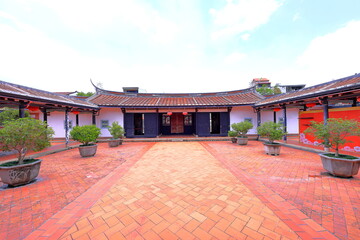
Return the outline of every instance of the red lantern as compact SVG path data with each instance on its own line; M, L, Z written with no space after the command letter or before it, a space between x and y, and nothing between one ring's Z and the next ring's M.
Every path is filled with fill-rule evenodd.
M167 112L167 115L171 116L172 114L172 112Z
M317 103L307 103L306 106L307 107L311 108L317 105L315 104Z
M185 115L189 114L186 112L181 113L184 115Z
M39 107L33 106L28 106L27 109L32 112L38 111L39 109Z
M72 111L72 113L76 115L80 113L79 111Z
M282 109L280 108L274 108L273 111L276 112L280 111Z
M357 102L360 102L360 97L358 97L357 100Z

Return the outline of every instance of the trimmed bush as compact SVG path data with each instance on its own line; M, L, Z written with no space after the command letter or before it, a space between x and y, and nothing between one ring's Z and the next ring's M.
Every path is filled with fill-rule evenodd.
M335 151L335 156L339 158L339 147L351 141L345 138L352 136L360 136L360 122L352 119L350 120L340 118L334 119L336 118L329 118L326 125L324 125L324 122L318 122L312 121L310 127L303 132L313 135L317 140L319 140L324 147L333 148Z
M266 122L262 124L257 128L257 132L260 136L268 138L269 142L273 144L275 140L281 140L282 136L286 135L286 133L283 128L283 125L279 123L270 122Z
M238 123L233 123L231 126L233 130L237 133L237 136L245 138L249 130L253 128L253 124L251 122L247 121L243 121Z
M108 129L113 138L113 139L117 139L122 138L125 132L122 126L117 123L119 122L115 121L114 121L111 126L108 127Z
M85 146L92 145L100 135L101 132L99 128L94 125L85 125L83 126L76 126L70 131L70 135L73 140L81 142L83 146Z
M50 141L54 133L52 128L48 127L46 123L39 120L28 118L22 118L11 121L5 121L4 126L0 131L0 148L4 151L10 151L15 150L18 154L18 165L23 164L25 156L28 150L36 151L40 151L47 147L51 146Z

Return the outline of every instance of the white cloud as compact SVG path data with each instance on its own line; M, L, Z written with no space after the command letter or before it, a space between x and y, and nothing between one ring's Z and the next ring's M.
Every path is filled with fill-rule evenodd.
M173 22L161 16L159 12L148 5L135 0L122 1L114 0L104 0L100 1L96 0L65 0L59 1L39 0L35 0L55 11L65 24L80 31L87 31L89 32L108 27L115 27L111 25L119 21L126 25L137 28L140 31L148 36L152 40L159 43L167 43L175 39L176 35L179 30L177 25Z
M244 34L241 36L242 39L246 41L250 38L250 34L248 33Z
M301 56L298 57L297 62L301 69L309 73L313 72L324 77L336 78L353 74L360 71L360 66L359 62L360 50L359 46L360 38L360 21L351 21L341 28L332 33L331 33L315 38Z
M235 64L245 59L247 56L246 54L237 52L235 52L225 57L224 62L226 64Z
M0 79L7 81L15 81L19 84L52 91L83 90L84 88L89 89L89 79L92 73L97 72L107 73L112 69L116 69L118 64L110 60L99 59L95 59L84 56L75 50L67 46L53 40L37 30L27 25L20 22L11 16L7 16L7 20L13 20L11 25L0 24L0 53L0 65L2 70L0 73ZM5 16L1 13L0 18Z
M282 68L277 67L277 69L271 72L268 72L267 76L276 82L280 82L285 84L298 84L302 83L310 86L333 80L352 75L356 73L360 72L359 56L360 52L359 44L360 40L360 21L351 21L344 26L331 33L314 38L302 54L298 56L293 64L288 64Z
M228 0L226 5L221 9L218 10L214 9L210 9L210 13L213 17L214 22L216 29L212 34L212 38L216 40L223 37L230 37L237 34L253 30L258 27L268 22L271 16L282 4L282 0L237 0L239 1Z
M293 17L293 19L292 19L294 22L301 18L300 13L296 13Z

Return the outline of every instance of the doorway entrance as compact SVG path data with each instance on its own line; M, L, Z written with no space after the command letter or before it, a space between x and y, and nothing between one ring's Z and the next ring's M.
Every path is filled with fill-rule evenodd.
M184 133L184 115L181 113L173 113L171 116L171 134L180 134Z

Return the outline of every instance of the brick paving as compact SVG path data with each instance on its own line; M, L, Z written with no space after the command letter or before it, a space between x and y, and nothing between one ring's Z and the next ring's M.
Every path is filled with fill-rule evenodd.
M99 144L98 154L92 158L80 158L76 149L41 157L44 159L38 182L29 185L10 189L0 186L0 239L172 239L358 239L360 226L360 182L359 175L349 179L334 178L324 173L319 159L316 154L284 147L280 156L268 156L263 153L263 148L260 142L250 141L248 146L241 146L227 142L178 142L156 143L127 143L117 148L108 148L106 144Z
M77 221L61 239L198 239L262 239L269 235L274 238L297 239L297 235L284 223L244 185L226 169L198 143L157 143L94 205L86 215Z
M89 158L81 158L78 152L78 149L74 149L41 157L43 160L39 176L37 181L31 184L25 186L5 189L6 185L4 186L0 181L0 239L22 239L36 229L52 216L69 204L86 191L93 185L120 165L129 162L135 161L141 156L142 152L152 145L148 143L134 143L132 144L124 144L121 148L108 148L106 144L99 144L98 151L95 157Z
M214 142L204 144L207 149L219 159L228 167L236 171L240 172L240 176L245 177L251 182L257 182L258 186L250 186L243 181L251 190L257 190L260 184L271 190L287 202L298 209L307 216L336 236L341 239L359 239L360 233L360 176L359 174L350 179L333 177L326 173L317 154L289 148L282 147L280 156L268 156L263 154L263 148L260 142L252 141L246 146L239 146L228 143Z

